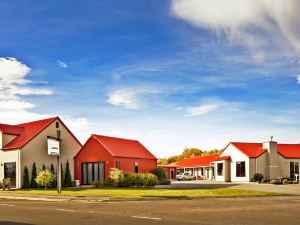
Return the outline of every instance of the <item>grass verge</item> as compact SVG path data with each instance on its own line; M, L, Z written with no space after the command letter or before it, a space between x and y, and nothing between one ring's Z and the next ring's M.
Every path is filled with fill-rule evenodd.
M86 197L91 197L95 196L102 197L109 197L112 199L145 199L174 198L185 199L204 197L248 197L269 196L284 195L280 193L267 192L230 188L201 189L157 189L135 188L103 188L99 189L91 188L87 189L79 188L65 188L61 191L63 196ZM0 193L5 194L5 193L10 194L28 194L35 195L54 196L58 195L55 189L44 191L46 190L22 190L0 191Z

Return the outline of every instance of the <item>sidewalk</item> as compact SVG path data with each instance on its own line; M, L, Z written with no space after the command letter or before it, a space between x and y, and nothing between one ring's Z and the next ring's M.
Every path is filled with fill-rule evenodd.
M94 196L90 197L84 196L80 197L68 196L45 196L41 195L21 194L15 194L1 193L1 190L0 193L0 199L6 199L21 200L25 200L44 201L52 201L59 202L74 201L78 201L85 202L83 201L90 202L88 201L98 202L107 201L111 199L108 197L96 197Z

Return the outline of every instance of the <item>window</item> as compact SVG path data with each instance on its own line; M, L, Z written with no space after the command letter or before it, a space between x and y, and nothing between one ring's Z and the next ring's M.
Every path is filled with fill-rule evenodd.
M217 163L217 174L218 176L222 176L223 174L223 163Z
M116 161L116 168L119 169L120 169L120 161Z
M56 122L56 128L59 128L59 122Z
M236 162L236 177L244 177L246 176L245 167L245 161L241 162Z
M134 166L134 170L136 174L137 173L139 172L138 163L139 162L135 162Z
M295 174L298 174L299 177L299 162L290 162L290 178L295 178Z

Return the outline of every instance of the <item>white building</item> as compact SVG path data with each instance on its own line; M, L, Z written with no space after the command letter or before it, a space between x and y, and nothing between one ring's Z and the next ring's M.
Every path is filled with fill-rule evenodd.
M215 159L215 179L218 181L245 182L250 182L256 172L264 175L264 179L291 178L295 178L295 176L299 176L300 152L300 144L279 144L273 141L262 143L249 143L233 142L229 143L219 157Z

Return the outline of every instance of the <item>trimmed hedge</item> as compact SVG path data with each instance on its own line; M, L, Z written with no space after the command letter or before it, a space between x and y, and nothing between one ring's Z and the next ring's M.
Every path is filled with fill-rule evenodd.
M158 181L156 176L154 174L148 173L124 173L124 178L122 182L120 184L121 187L151 187L156 185Z

